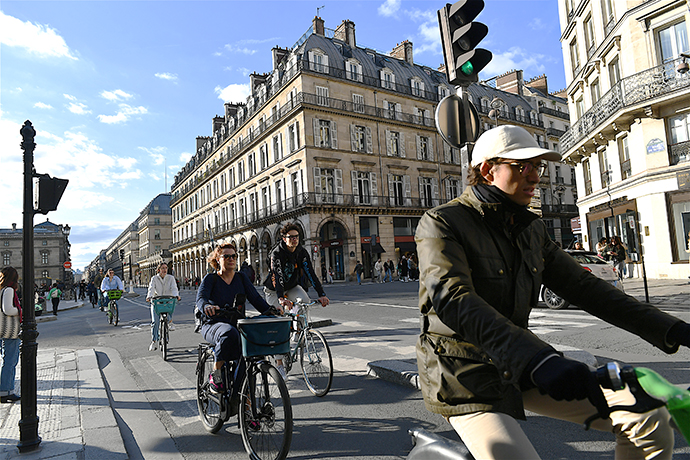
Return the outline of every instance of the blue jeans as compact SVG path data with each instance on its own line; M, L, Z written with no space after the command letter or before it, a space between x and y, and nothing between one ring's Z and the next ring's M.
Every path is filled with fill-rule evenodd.
M360 285L361 283L361 277L360 273L356 273L357 281Z
M0 372L0 395L7 395L14 392L15 382L16 368L19 359L20 341L22 339L16 338L18 339L1 339L2 368Z
M150 308L152 323L151 321L152 335L152 341L156 343L159 339L160 320L160 316L155 313L153 306L151 306ZM172 320L172 313L167 313L169 324Z
M386 270L385 272L384 283L387 280L391 282L392 282L392 275L390 270Z
M206 341L214 346L214 354L216 361L235 361L239 360L241 353L240 333L233 325L223 322L208 324L204 324L201 329L202 336Z

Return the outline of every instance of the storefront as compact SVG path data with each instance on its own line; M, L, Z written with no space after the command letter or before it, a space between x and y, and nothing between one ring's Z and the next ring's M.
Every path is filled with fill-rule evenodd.
M620 198L592 207L587 215L588 242L591 250L595 250L596 244L604 237L608 239L615 235L620 237L622 242L627 249L628 255L633 262L639 261L639 256L640 248L638 236L636 232L637 206L636 200L629 200L625 196Z

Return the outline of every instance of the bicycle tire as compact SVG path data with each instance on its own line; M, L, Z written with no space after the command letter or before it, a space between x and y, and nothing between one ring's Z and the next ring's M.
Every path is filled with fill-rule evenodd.
M333 378L333 364L331 352L325 338L321 332L311 329L307 329L300 344L300 362L305 381L310 391L319 398L327 394L331 387Z
M110 310L113 311L113 325L116 326L118 325L119 319L119 313L117 304L114 300L113 303L113 309Z
M197 367L197 382L196 386L197 396L197 404L199 415L205 430L211 433L217 433L223 425L225 420L221 413L221 403L220 401L221 395L212 395L209 389L209 374L213 371L214 359L213 355L210 349L206 349L200 355Z
M240 397L239 421L244 446L251 459L259 460L282 460L287 457L291 444L293 427L292 408L287 386L276 368L265 360L255 365L250 365L244 380ZM252 401L256 405L253 412ZM256 412L256 418L253 413Z
M106 314L107 319L109 324L111 324L113 323L113 319L112 306L110 302L107 305L108 310Z
M163 361L167 361L167 354L168 332L167 315L160 315L160 326L159 343Z

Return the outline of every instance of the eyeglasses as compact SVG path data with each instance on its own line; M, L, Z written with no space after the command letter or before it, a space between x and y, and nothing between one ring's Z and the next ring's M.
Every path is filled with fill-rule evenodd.
M284 238L287 239L293 240L297 240L299 239L299 235L285 235Z
M232 260L237 258L237 254L233 253L234 254L223 254L219 257L226 259L230 259Z
M536 164L529 162L519 162L515 161L511 162L508 161L504 162L498 162L495 164L505 164L519 168L517 169L523 177L526 177L534 171L536 171L537 175L541 178L545 171L547 166L546 162L541 162Z

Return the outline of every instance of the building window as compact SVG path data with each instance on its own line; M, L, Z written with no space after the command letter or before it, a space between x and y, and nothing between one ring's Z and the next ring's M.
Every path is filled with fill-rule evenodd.
M600 99L601 95L599 83L598 79L592 82L590 86L591 95L592 101L592 105L593 105Z
M48 244L47 240L43 240L42 242L42 246L47 246Z
M41 262L42 264L47 265L49 262L49 254L46 252L42 252L41 255Z
M336 122L326 120L314 119L314 134L315 146L319 147L337 149Z
M351 80L358 81L362 82L362 67L359 62L353 59L349 59L346 64L346 70L347 78Z
M598 152L599 164L600 171L601 177L602 187L606 187L611 184L611 173L609 164L608 164L606 151L607 150L603 149Z
M238 165L238 183L243 183L245 180L245 174L244 161L240 161Z
M619 138L618 143L619 157L621 166L621 170L622 180L626 179L631 176L631 169L628 144L628 139L627 135Z
M581 97L577 99L576 104L577 117L579 119L584 115L585 111L584 105L584 101L582 97Z
M328 56L322 51L318 49L313 49L309 51L309 55L310 69L320 73L328 73Z
M48 270L43 270L42 273L42 278L49 278L49 274Z
M154 218L154 225L160 225L160 218Z
M690 140L690 113L689 113L678 116L669 119L670 135L671 144L670 146L672 158L672 164L676 164L680 161L685 161L689 159L688 148L682 148L686 147ZM677 144L683 144L678 147Z
M314 168L316 192L322 203L335 203L336 187L336 170L331 168ZM340 178L342 183L342 175Z
M329 104L329 89L326 87L316 86L317 101L317 105L324 106L328 106Z
M425 161L434 161L432 147L432 142L430 138L425 136L417 136L418 159Z
M514 110L515 112L516 119L517 121L526 122L525 113L524 109L520 106L516 106Z
M435 183L435 179L426 177L419 177L419 186L420 202L422 206L428 207L432 207L438 205L438 200L436 199L438 194L437 187Z
M11 254L9 253L3 253L2 256L3 260L3 264L4 266L8 266L11 265Z
M356 151L364 153L372 153L372 146L371 129L367 127L363 126L355 125L351 125L351 135L352 151Z
M288 126L288 130L289 144L290 152L294 152L300 148L299 129L299 122L296 122Z
M387 152L388 156L405 157L404 140L404 136L402 133L394 131L387 131Z
M446 186L446 196L447 200L451 200L456 198L460 196L461 190L461 183L460 179L454 178L449 178L445 180Z
M577 41L575 38L570 44L570 50L571 66L573 73L574 78L578 73L580 64L579 59L579 55L577 47Z
M161 238L161 233L159 229L155 229L154 232L154 240L160 240Z
M613 11L612 0L602 0L602 17L604 25L606 26L614 20L614 15Z
M425 90L423 81L420 80L422 79L417 78L413 78L411 81L411 86L412 94L419 97L423 96Z
M4 242L3 240L3 245L5 246L9 246L10 244L10 242L6 240Z
M248 175L249 177L253 177L256 173L256 166L255 153L253 152L248 155Z
M687 51L689 49L686 25L684 21L662 29L658 33L662 62L666 63L666 62L674 59L679 56L681 52Z
M388 69L382 69L380 73L381 82L381 86L384 88L394 90L395 88L395 75Z
M619 63L619 59L617 56L609 63L608 68L610 86L613 88L616 84L621 78L620 68Z
M259 149L260 153L260 164L261 170L262 170L268 167L269 163L268 145L267 144L263 144ZM274 141L278 138L276 137L278 136L274 137Z
M583 170L585 190L585 195L589 195L592 194L591 172L591 168L589 159L583 161L582 166L583 164Z
M584 22L585 42L587 53L588 58L591 57L594 52L596 46L595 41L593 21L591 16L588 16Z
M367 205L372 204L372 196L376 188L376 173L352 171L352 185L355 204L362 204Z
M365 111L365 106L364 95L354 94L352 95L353 101L353 111L359 113L364 113Z
M274 162L278 162L283 156L283 150L282 133L280 133L273 137L272 142L274 158ZM266 153L268 157L268 152L266 152Z
M440 85L438 88L438 92L439 100L440 100L448 96L450 93L449 89L445 86L444 85Z
M393 206L403 206L404 202L404 191L405 187L404 180L404 176L400 175L392 174L389 177L390 198Z

